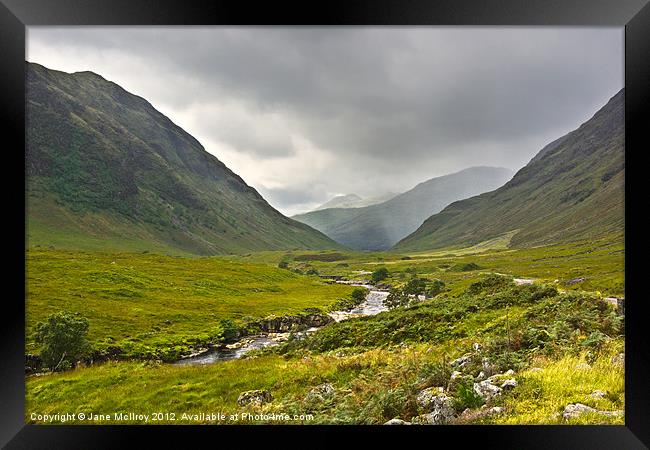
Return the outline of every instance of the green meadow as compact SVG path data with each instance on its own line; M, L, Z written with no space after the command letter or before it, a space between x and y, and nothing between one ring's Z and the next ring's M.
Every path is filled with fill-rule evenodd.
M325 283L317 277L301 275L264 264L247 264L216 257L182 257L143 253L110 253L33 249L27 252L26 263L27 291L26 324L26 352L38 352L33 336L35 325L50 314L63 310L81 314L90 320L89 337L97 349L119 347L129 356L139 357L174 348L175 354L193 345L208 342L220 335L222 320L229 319L239 324L273 314L280 316L298 314L309 308L327 308L348 297L353 287Z
M479 247L410 254L315 251L264 252L222 257L186 257L144 253L105 253L32 248L27 252L27 352L39 353L32 336L35 324L51 313L62 310L77 312L89 319L89 337L94 348L120 347L126 351L125 360L105 362L62 372L27 376L27 423L44 423L30 414L133 412L147 414L163 411L174 414L159 421L135 419L126 423L212 423L210 419L182 416L216 411L229 417L214 423L312 423L379 424L396 417L409 421L422 412L416 401L419 390L443 385L456 397L457 423L601 423L622 424L625 417L588 414L566 421L561 414L566 404L579 402L607 412L624 409L624 370L611 361L623 351L623 319L601 297L624 294L624 248L622 238L613 238L526 249L507 249L498 241ZM414 276L444 280L446 290L435 298L367 317L327 325L306 340L292 340L277 347L251 353L243 359L202 366L177 366L162 362L160 356L171 348L184 349L219 336L223 318L242 324L255 318L299 314L309 307L325 311L351 295L352 287L331 283L315 274L362 280L379 267L387 267L390 276L382 282L398 288ZM471 351L475 342L497 371L515 370L518 387L489 402L489 406L500 406L504 412L493 416L471 415L481 409L464 385L450 385L451 360ZM237 399L240 392L261 388L273 393L273 402L259 406L238 406ZM310 399L307 392L325 382L335 387L335 394L325 399ZM273 420L247 417L240 414L287 414L291 419ZM533 278L533 285L516 286L511 278ZM607 394L595 400L588 394L599 389ZM496 278L501 281L493 286L485 281ZM95 423L124 423L120 419ZM467 373L481 369L474 364ZM286 269L277 267L284 260Z

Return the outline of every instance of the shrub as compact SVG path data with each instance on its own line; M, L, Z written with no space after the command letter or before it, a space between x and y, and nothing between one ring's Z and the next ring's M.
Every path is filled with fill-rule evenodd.
M318 270L312 267L313 268L309 268L306 272L307 275L319 275L319 274Z
M221 335L222 339L227 342L231 341L237 338L239 334L239 330L233 320L229 319L221 319L219 323L221 330L222 330Z
M278 268L285 269L289 268L288 267L288 262L284 260L278 263Z
M426 285L426 279L422 278L412 278L407 284L403 290L405 294L421 295L425 293Z
M457 386L454 401L454 406L457 411L462 411L467 408L471 408L471 409L480 407L484 402L483 398L474 391L472 382L468 380L461 380Z
M446 386L451 375L451 369L449 365L443 362L425 362L422 366L419 372L418 380L420 381L420 387L423 388L439 386Z
M89 324L87 319L77 314L62 311L48 316L44 322L40 322L36 326L35 341L42 345L40 355L44 365L52 370L64 370L73 367L76 362L92 349L87 339Z
M360 303L364 301L367 293L367 289L363 288L355 288L351 294L352 299L357 302Z
M462 272L469 271L477 270L481 268L478 264L471 262L469 263L460 263L453 266L451 268L452 271L458 271Z
M511 278L495 274L490 274L481 280L473 283L469 287L466 291L467 294L474 295L481 293L492 293L503 289L511 285L514 285Z
M402 290L394 288L390 290L389 294L384 301L384 303L389 309L393 309L402 306L406 306L410 303L410 299L408 295Z
M434 297L439 294L443 292L445 287L445 283L439 279L435 279L431 284L427 290L426 293L429 297Z
M376 283L382 281L388 277L389 276L389 272L388 271L385 267L381 267L373 272L371 276L372 281Z
M598 349L606 342L610 339L608 336L597 330L589 335L581 344L581 345Z

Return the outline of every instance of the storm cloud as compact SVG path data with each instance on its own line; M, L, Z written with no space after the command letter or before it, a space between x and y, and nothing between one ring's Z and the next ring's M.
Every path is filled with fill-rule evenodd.
M502 166L517 170L529 161L544 145L583 123L623 86L623 28L416 27L28 27L27 60L69 72L91 70L141 96L199 140L211 152L265 196L272 205L288 215L307 210L338 194L353 193L365 196L404 191L427 179L477 165Z

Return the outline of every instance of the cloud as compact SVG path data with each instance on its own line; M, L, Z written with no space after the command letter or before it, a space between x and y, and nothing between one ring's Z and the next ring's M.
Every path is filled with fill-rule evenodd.
M28 59L62 71L92 70L147 100L198 139L210 151L260 191L275 206L287 214L319 204L337 193L356 193L366 197L381 191L403 191L429 178L476 165L493 165L519 169L546 144L584 122L623 86L623 28L424 27L56 27L28 27Z

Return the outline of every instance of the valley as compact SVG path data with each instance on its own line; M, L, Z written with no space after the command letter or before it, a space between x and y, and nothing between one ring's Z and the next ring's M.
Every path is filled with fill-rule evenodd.
M103 254L48 250L29 251L27 272L43 274L30 280L33 294L27 310L28 325L60 306L47 292L77 293L79 300L64 307L90 317L89 335L94 346L102 347L109 341L131 349L137 341L159 352L134 351L74 370L27 377L27 422L30 412L131 410L143 413L162 410L178 414L211 411L233 414L311 414L313 419L303 423L383 423L395 417L409 422L424 411L416 399L420 390L442 385L450 395L460 396L453 423L622 423L623 417L589 414L565 420L560 413L566 405L579 401L600 410L620 410L623 404L623 372L612 368L610 361L624 351L621 318L602 298L624 296L623 240L614 236L598 241L516 250L489 243L484 247L414 254L327 252L262 252L239 256L202 258L139 254ZM355 287L333 282L333 278L367 282L378 266L388 268L388 276L377 285L402 287L415 277L443 281L446 289L435 297L373 315L331 322L303 336L306 326L289 331L274 346L248 352L240 358L198 365L175 365L161 360L161 355L179 356L168 348L189 350L203 334L204 342L218 343L220 318L230 317L237 328L245 325L245 316L276 317L341 308ZM514 371L518 387L486 403L503 411L495 415L478 415L484 400L462 397L462 387L449 385L455 359L472 352L474 342L482 347L481 358L489 358L495 372ZM504 285L493 292L475 291L482 281L495 276L534 279L533 285ZM270 391L273 401L242 407L237 401L241 393L256 390ZM325 384L333 386L333 394L321 397L308 393ZM588 395L597 389L607 393L607 398L591 400ZM253 421L253 423L296 423L291 419ZM474 381L479 370L468 367L467 376ZM198 423L175 420L163 423ZM216 423L208 418L199 423ZM284 260L287 268L277 267ZM145 423L136 419L126 423Z
M625 307L624 158L623 89L579 128L548 144L519 171L478 165L423 181L408 191L362 198L355 194L335 197L307 213L289 219L192 137L145 100L92 72L64 73L27 62L26 292L26 423L44 423L61 411L71 413L70 423L172 423L447 424L624 424Z

